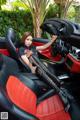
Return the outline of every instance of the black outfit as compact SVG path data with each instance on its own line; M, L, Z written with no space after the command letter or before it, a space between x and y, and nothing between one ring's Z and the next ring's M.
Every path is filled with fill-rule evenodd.
M34 46L28 47L24 46L20 48L19 49L19 55L21 56L25 54L25 50L30 50L34 53L32 54L36 54L36 47Z
M28 51L26 50L30 50L34 53L32 54L36 56L37 57L38 57L37 50L36 52L36 47L34 46L29 47L29 48L25 46L24 46L20 48L19 49L19 56L21 56L27 54L27 51L25 54L25 50ZM31 59L29 57L29 59L33 66L35 66L35 65Z

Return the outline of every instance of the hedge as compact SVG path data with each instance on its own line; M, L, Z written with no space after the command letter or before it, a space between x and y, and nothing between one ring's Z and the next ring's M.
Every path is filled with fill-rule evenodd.
M31 33L33 29L32 18L30 11L0 11L0 36L5 36L6 32L9 27L12 27L15 31L17 35L17 37L21 37L22 34L26 31L31 31Z

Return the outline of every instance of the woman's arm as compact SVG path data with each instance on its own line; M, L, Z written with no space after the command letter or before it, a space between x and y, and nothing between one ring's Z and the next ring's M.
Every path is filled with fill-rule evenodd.
M36 49L36 50L40 51L38 50L43 50L47 48L53 43L54 43L54 42L57 38L57 36L56 35L52 35L51 41L47 43L46 44L41 46L37 46Z

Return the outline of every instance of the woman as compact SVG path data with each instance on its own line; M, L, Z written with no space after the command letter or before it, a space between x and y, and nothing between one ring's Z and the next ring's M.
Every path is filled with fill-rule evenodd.
M26 32L23 34L22 41L24 43L24 47L20 48L19 51L20 55L22 59L25 63L26 64L28 65L32 72L33 73L35 73L36 67L33 66L29 59L30 57L33 53L31 49L32 47L32 38L33 40L32 35L30 32ZM52 35L51 41L47 43L46 44L41 46L37 46L35 49L38 51L41 51L47 48L53 43L54 43L54 42L57 38L57 36L56 35Z

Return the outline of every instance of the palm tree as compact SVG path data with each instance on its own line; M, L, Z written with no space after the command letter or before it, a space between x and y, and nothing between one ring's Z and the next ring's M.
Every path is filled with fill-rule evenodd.
M0 11L1 9L1 5L5 4L7 1L8 0L0 0Z
M26 6L30 9L32 16L33 20L34 32L34 36L39 37L41 37L41 32L40 25L42 24L46 14L48 11L48 6L50 2L50 0L21 0L25 5L26 3Z
M54 0L54 1L59 7L59 17L62 18L66 18L67 16L67 12L70 6L74 0Z

